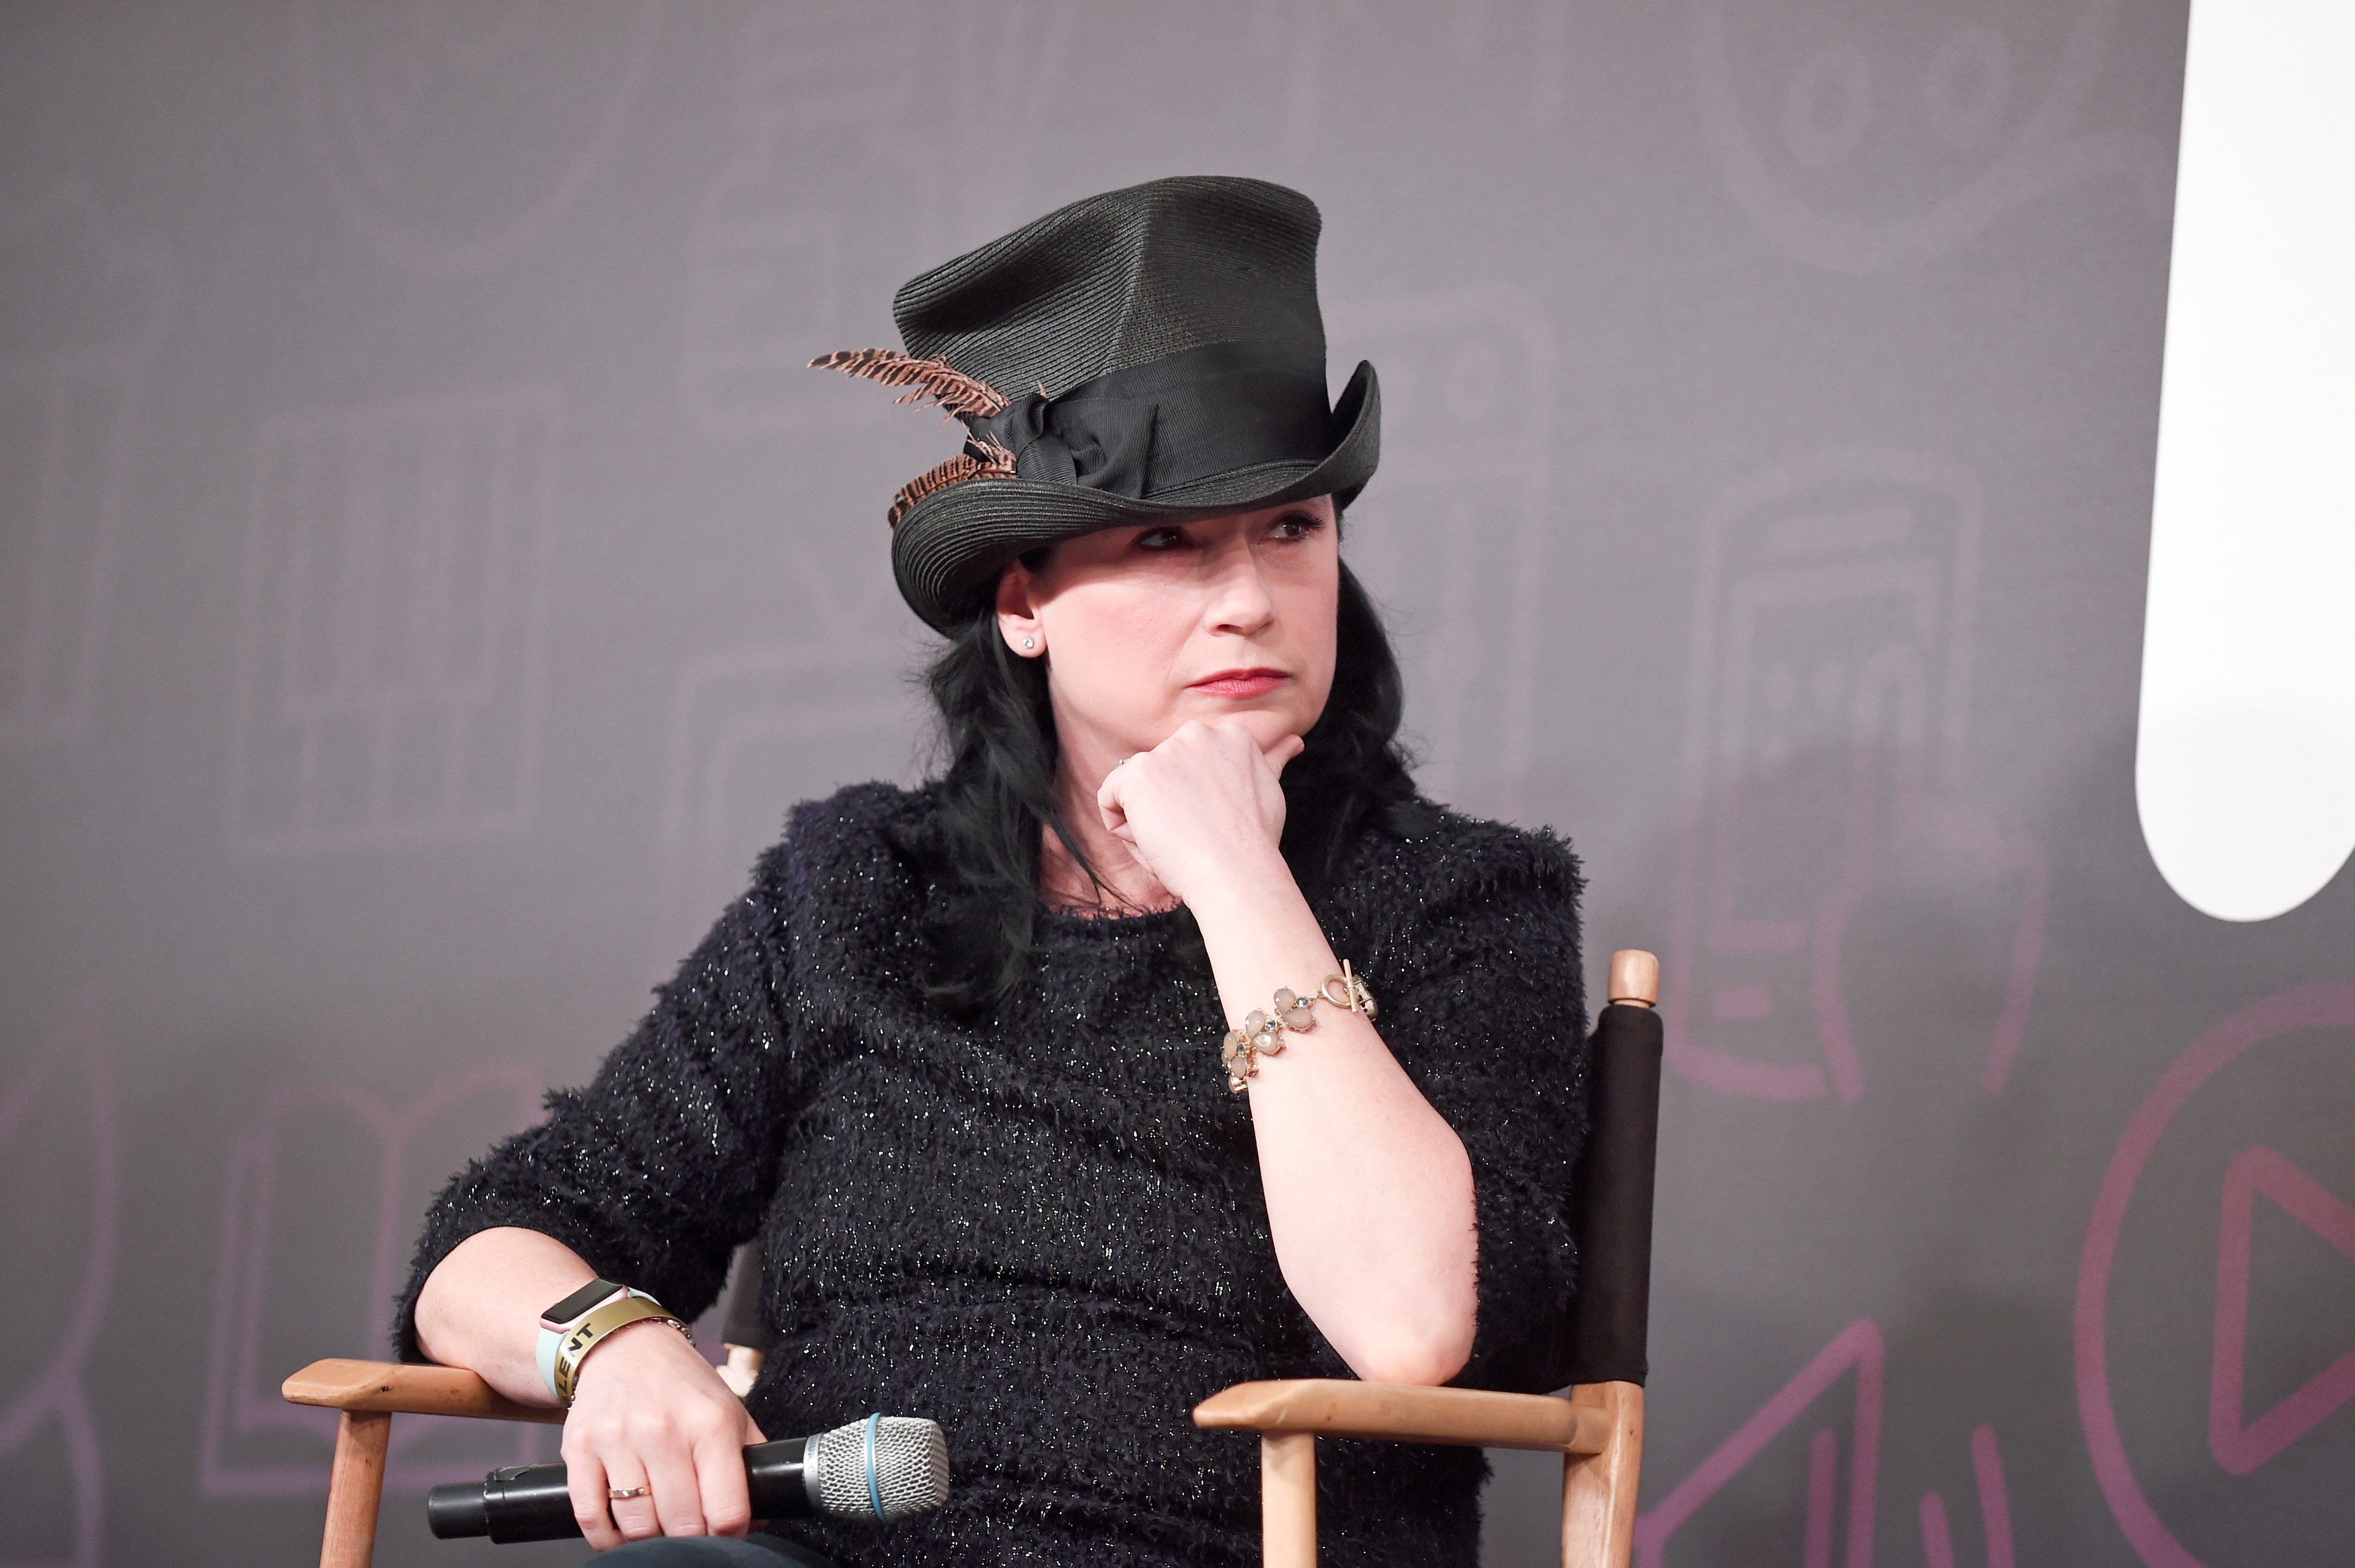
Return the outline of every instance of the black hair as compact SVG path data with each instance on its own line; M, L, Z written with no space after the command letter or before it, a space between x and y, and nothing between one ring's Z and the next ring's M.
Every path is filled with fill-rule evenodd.
M1065 822L1055 787L1060 750L1043 661L1017 656L1000 635L994 608L984 604L955 628L922 677L936 709L943 766L926 787L933 805L922 846L911 845L938 880L927 923L922 988L930 1000L956 1015L971 1015L1001 1002L1029 970L1039 909L1042 827L1052 829L1100 889L1103 883ZM1304 892L1313 898L1329 883L1346 852L1369 823L1407 837L1427 830L1433 809L1418 795L1398 733L1404 700L1401 676L1377 608L1345 562L1339 569L1334 682L1324 710L1282 776L1287 812L1280 847ZM1199 955L1199 935L1187 922L1188 944Z

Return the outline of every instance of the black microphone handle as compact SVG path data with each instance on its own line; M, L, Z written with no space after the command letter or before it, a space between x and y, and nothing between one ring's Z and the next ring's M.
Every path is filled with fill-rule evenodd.
M433 1487L426 1502L432 1534L440 1539L488 1536L495 1543L507 1543L580 1537L581 1532L571 1505L565 1466L561 1462L493 1470L483 1483L457 1483ZM743 1449L752 1516L755 1520L809 1516L816 1509L803 1463L806 1438L796 1437L751 1445Z

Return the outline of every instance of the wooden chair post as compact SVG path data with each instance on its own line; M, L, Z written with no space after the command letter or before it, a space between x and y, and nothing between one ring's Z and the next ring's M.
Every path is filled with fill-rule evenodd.
M1576 1386L1571 1392L1572 1403L1602 1409L1610 1420L1609 1435L1603 1451L1591 1456L1565 1455L1562 1520L1562 1562L1565 1568L1624 1568L1630 1562L1639 1486L1644 1422L1644 1390L1625 1381Z
M562 1410L523 1405L504 1398L473 1371L440 1366L327 1359L311 1364L284 1381L281 1393L290 1403L340 1412L320 1562L322 1568L369 1568L384 1481L391 1415L397 1412L554 1424L563 1421Z
M1316 1439L1314 1434L1302 1432L1272 1432L1262 1435L1263 1545L1264 1568L1315 1568L1316 1559Z
M386 1412L346 1409L340 1411L320 1561L321 1568L370 1568L387 1461L391 1414Z

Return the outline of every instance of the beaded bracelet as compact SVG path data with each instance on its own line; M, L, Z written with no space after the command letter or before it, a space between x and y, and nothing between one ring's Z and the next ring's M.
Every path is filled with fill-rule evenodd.
M1304 997L1282 987L1274 995L1272 1011L1251 1010L1241 1027L1226 1035L1221 1054L1231 1093L1243 1093L1251 1078L1258 1074L1260 1058L1280 1055L1284 1048L1284 1034L1307 1031L1315 1027L1312 1007L1318 1002L1362 1014L1370 1020L1378 1010L1370 992L1344 959L1341 973L1327 976L1316 990Z

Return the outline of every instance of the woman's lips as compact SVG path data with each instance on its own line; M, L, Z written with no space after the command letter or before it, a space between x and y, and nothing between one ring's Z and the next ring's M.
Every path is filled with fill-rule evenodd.
M1263 695L1289 678L1284 672L1269 667L1222 671L1191 685L1190 690L1215 697L1233 699L1247 699Z

